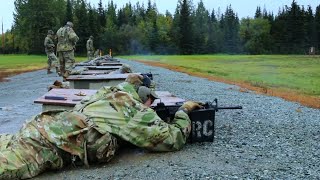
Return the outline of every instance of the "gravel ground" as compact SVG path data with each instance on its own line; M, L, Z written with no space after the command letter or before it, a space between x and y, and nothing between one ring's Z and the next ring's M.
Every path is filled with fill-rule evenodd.
M160 153L151 153L135 148L123 149L109 164L94 166L89 168L77 167L69 167L57 172L47 172L34 179L320 179L320 110L304 107L297 103L289 102L279 98L257 94L253 92L240 92L237 86L214 82L161 68L148 66L135 62L121 60L131 65L136 72L152 72L158 89L168 91L182 98L200 101L211 101L215 98L219 99L219 105L229 106L242 105L244 110L221 110L216 114L215 129L215 139L213 143L187 144L185 148L178 152ZM33 104L33 100L44 94L48 85L58 78L54 75L47 76L44 70L13 76L10 82L0 83L0 133L14 133L20 128L24 120L41 111L40 105Z

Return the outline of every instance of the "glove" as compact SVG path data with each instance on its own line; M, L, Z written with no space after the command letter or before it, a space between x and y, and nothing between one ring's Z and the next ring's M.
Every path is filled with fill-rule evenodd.
M155 90L156 88L156 84L152 81L151 80L150 89Z
M187 114L196 109L198 109L203 108L202 103L192 101L188 101L184 103L179 109L180 110L182 110L186 112Z

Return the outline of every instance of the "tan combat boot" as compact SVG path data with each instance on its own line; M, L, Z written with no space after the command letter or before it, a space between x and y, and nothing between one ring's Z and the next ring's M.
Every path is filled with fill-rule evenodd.
M47 69L47 74L51 74L53 72L49 69Z

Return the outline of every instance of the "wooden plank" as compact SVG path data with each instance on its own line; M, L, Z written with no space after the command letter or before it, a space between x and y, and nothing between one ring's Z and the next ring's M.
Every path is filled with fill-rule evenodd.
M93 75L104 74L108 74L114 70L86 70L88 71L84 71L80 74L83 75Z
M117 70L121 68L123 66L83 66L81 67L88 68L90 70Z
M96 93L97 91L98 90L78 89L52 89L52 90L46 93L42 96L34 101L34 103L45 105L48 105L48 107L60 106L74 107L77 104L85 97L90 96ZM174 96L169 92L167 91L156 91L156 94L160 97L162 103L163 102L167 105L173 105L177 102L182 102L185 100ZM63 97L66 99L64 100L57 100L45 99L46 96ZM153 104L153 106L157 105L157 103L161 101L159 99L157 99ZM85 94L85 96L76 95L80 93L80 92ZM49 109L47 108L42 108L45 109Z
M105 74L89 75L71 75L66 79L69 81L74 81L89 80L93 81L98 80L114 80L121 79L125 80L128 76L130 74L142 74L140 73L127 73L125 74Z
M64 106L74 106L81 101L84 97L93 95L98 90L79 89L52 89L44 95L34 101L34 103L43 104L55 105ZM63 97L67 98L64 100L57 100L45 99L45 96L50 96ZM79 96L79 94L80 92L86 96Z
M124 64L117 62L108 62L104 63L101 63L102 66L121 66Z
M105 66L122 66L122 62L121 64L119 60L106 60L104 61L98 60L101 65L104 66L105 63ZM78 63L76 63L75 66L90 66L93 64L82 62Z
M181 104L181 103L185 102L185 99L179 98L180 97L169 96L165 96L163 97L158 97L161 99L157 99L150 105L153 107L157 106L157 104L161 102L165 104L167 106L172 106L177 105L177 103Z

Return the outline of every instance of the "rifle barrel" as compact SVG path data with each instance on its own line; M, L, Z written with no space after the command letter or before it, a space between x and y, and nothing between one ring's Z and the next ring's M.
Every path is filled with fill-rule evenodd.
M215 109L242 109L242 106L236 106L234 107L218 107Z

